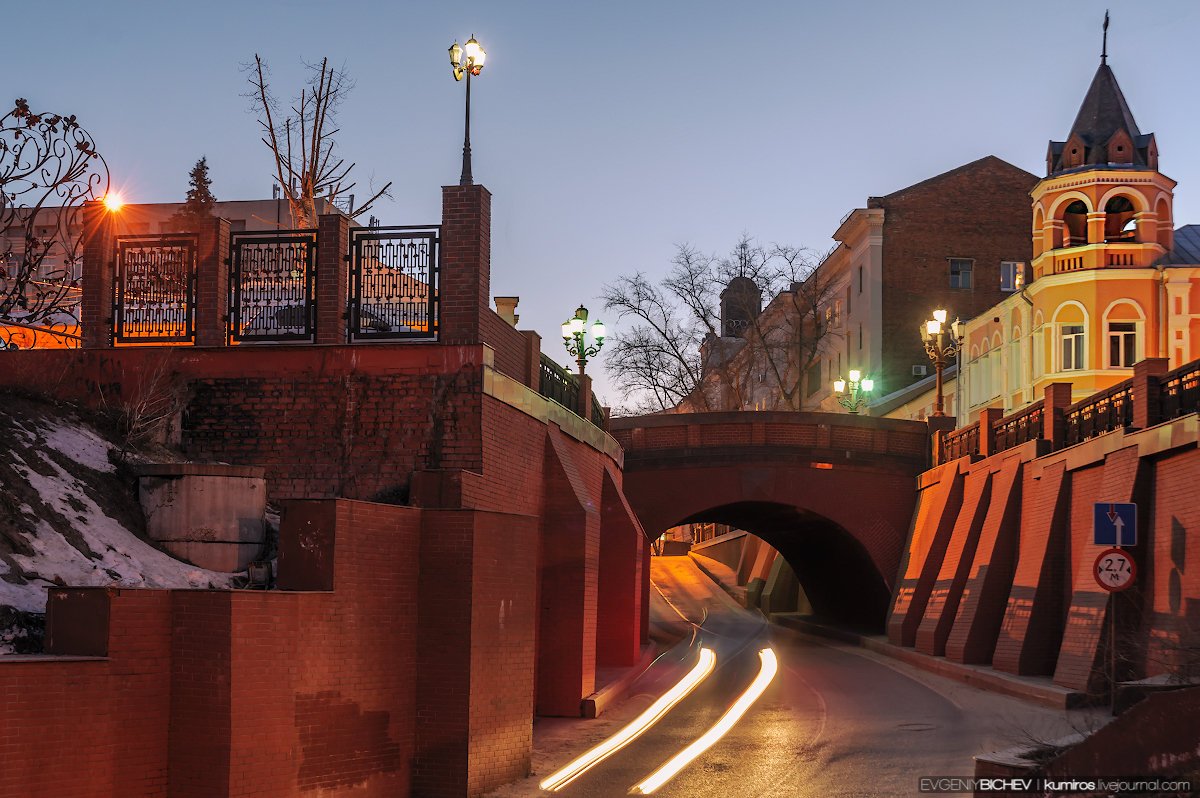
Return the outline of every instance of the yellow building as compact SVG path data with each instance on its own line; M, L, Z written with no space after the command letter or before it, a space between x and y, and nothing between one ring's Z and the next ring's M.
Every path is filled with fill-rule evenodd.
M1173 180L1159 171L1159 155L1153 133L1141 133L1107 61L1103 59L1065 142L1049 142L1047 174L1032 190L1033 262L1015 266L1021 290L966 323L959 393L960 423L970 422L983 408L994 407L1010 412L1039 399L1050 382L1071 382L1075 401L1131 377L1133 363L1148 357L1169 358L1172 369L1200 356L1200 224L1173 229Z

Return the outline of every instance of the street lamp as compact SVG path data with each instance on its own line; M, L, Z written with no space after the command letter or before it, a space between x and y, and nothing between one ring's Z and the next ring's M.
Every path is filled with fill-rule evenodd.
M858 414L859 408L869 401L869 395L873 390L874 386L872 378L862 378L861 371L857 369L850 369L849 374L849 381L840 377L834 381L834 389L838 397L838 402L852 414Z
M919 329L928 355L933 362L936 377L935 388L935 408L932 415L938 417L944 416L943 373L947 358L957 354L962 342L962 322L957 318L949 325L951 334L948 341L944 329L948 315L946 309L937 309L933 311L932 318L925 321Z
M466 101L463 158L462 172L460 178L460 185L472 185L473 181L471 165L470 124L471 77L480 75L486 59L486 53L473 35L462 48L456 40L448 50L455 80L459 81L466 77Z
M571 356L575 357L579 372L581 386L588 359L597 354L602 348L606 334L606 327L600 320L596 320L591 326L591 336L594 341L594 345L588 345L586 341L586 330L588 318L588 311L582 304L576 311L573 317L562 323L561 328L565 347Z

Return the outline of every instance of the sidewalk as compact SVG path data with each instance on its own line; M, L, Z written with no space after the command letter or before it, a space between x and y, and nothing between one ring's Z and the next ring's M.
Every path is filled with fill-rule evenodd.
M1053 708L1070 709L1081 707L1087 703L1085 694L1055 685L1048 677L1029 677L1003 673L988 666L963 664L918 652L914 649L894 645L883 635L868 635L819 623L806 616L776 613L769 617L773 623L794 633L810 637L835 640L875 652L925 671L981 689L1018 698ZM721 563L694 553L688 553L699 568L727 593L744 606L746 589L736 584L736 572Z

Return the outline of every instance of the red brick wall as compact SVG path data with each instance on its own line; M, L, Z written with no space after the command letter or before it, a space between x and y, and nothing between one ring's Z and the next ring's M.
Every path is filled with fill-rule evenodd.
M1029 262L1032 256L1030 192L1038 177L990 156L890 195L872 200L872 206L885 208L883 232L883 270L884 292L882 328L871 332L882 339L883 369L874 376L883 393L895 391L920 379L911 375L911 365L929 363L916 330L934 308L942 307L965 320L976 316L1007 296L999 290L1001 260ZM974 287L968 291L949 288L949 261L951 257L974 258Z
M494 349L494 365L497 370L527 385L530 379L529 346L526 337L513 326L509 324L491 309L486 309L482 315L483 341ZM539 386L535 385L528 386L536 390Z
M0 657L0 750L4 751L0 771L0 795L27 796L167 796L167 762L170 650L170 595L164 591L109 589L109 659L84 661L41 658Z

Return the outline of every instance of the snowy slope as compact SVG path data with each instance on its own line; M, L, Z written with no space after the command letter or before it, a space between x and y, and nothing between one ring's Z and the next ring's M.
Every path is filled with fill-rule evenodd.
M228 587L231 575L207 571L175 559L141 539L135 532L141 522L130 476L121 474L110 456L118 447L75 416L59 408L46 408L28 400L0 401L0 605L24 612L44 613L48 585L73 585L145 587ZM0 654L12 646L0 628Z

